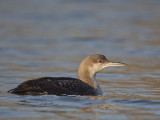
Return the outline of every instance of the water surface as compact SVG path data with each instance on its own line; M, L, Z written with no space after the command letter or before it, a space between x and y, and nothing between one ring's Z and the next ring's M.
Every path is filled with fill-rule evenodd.
M1 0L0 3L0 119L9 119L18 120L22 119L39 120L48 120L52 119L61 120L70 120L74 119L79 120L160 120L160 44L160 2L157 0L152 1L148 0L137 1L127 0L97 0L93 1L89 0L52 0L29 0L25 1L17 0L12 1L8 0ZM79 64L84 57L90 54L100 53L105 55L108 59L121 62L127 63L127 67L121 67L109 68L96 75L103 92L103 96L94 97L84 96L57 96L53 95L33 96L21 96L8 94L7 91L15 87L23 81L44 76L54 76L77 77L77 71Z

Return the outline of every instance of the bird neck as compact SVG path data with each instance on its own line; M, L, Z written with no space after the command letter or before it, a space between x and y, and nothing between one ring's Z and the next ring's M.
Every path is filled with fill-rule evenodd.
M78 70L78 78L89 85L95 88L98 88L99 87L98 83L96 79L96 72L92 71L91 69L82 67L80 66Z

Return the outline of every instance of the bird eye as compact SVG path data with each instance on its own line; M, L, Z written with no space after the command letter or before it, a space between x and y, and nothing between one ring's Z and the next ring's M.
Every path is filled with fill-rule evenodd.
M99 60L98 63L103 63L103 60Z

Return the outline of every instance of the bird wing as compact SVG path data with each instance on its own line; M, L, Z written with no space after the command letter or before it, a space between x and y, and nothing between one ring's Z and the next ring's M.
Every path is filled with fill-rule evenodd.
M11 93L23 95L27 94L36 95L48 94L63 95L95 95L95 88L94 88L90 86L84 82L78 79L65 77L44 77L37 79L33 80L29 80L24 82L18 86L14 89L10 91Z

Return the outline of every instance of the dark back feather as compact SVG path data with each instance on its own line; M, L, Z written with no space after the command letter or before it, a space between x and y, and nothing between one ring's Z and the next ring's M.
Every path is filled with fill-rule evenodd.
M26 81L22 83L14 89L7 91L14 94L23 95L40 95L47 94L64 95L93 95L91 96L97 95L96 90L96 89L90 86L86 83L80 80L75 78L61 77L42 77L42 78L31 80Z

